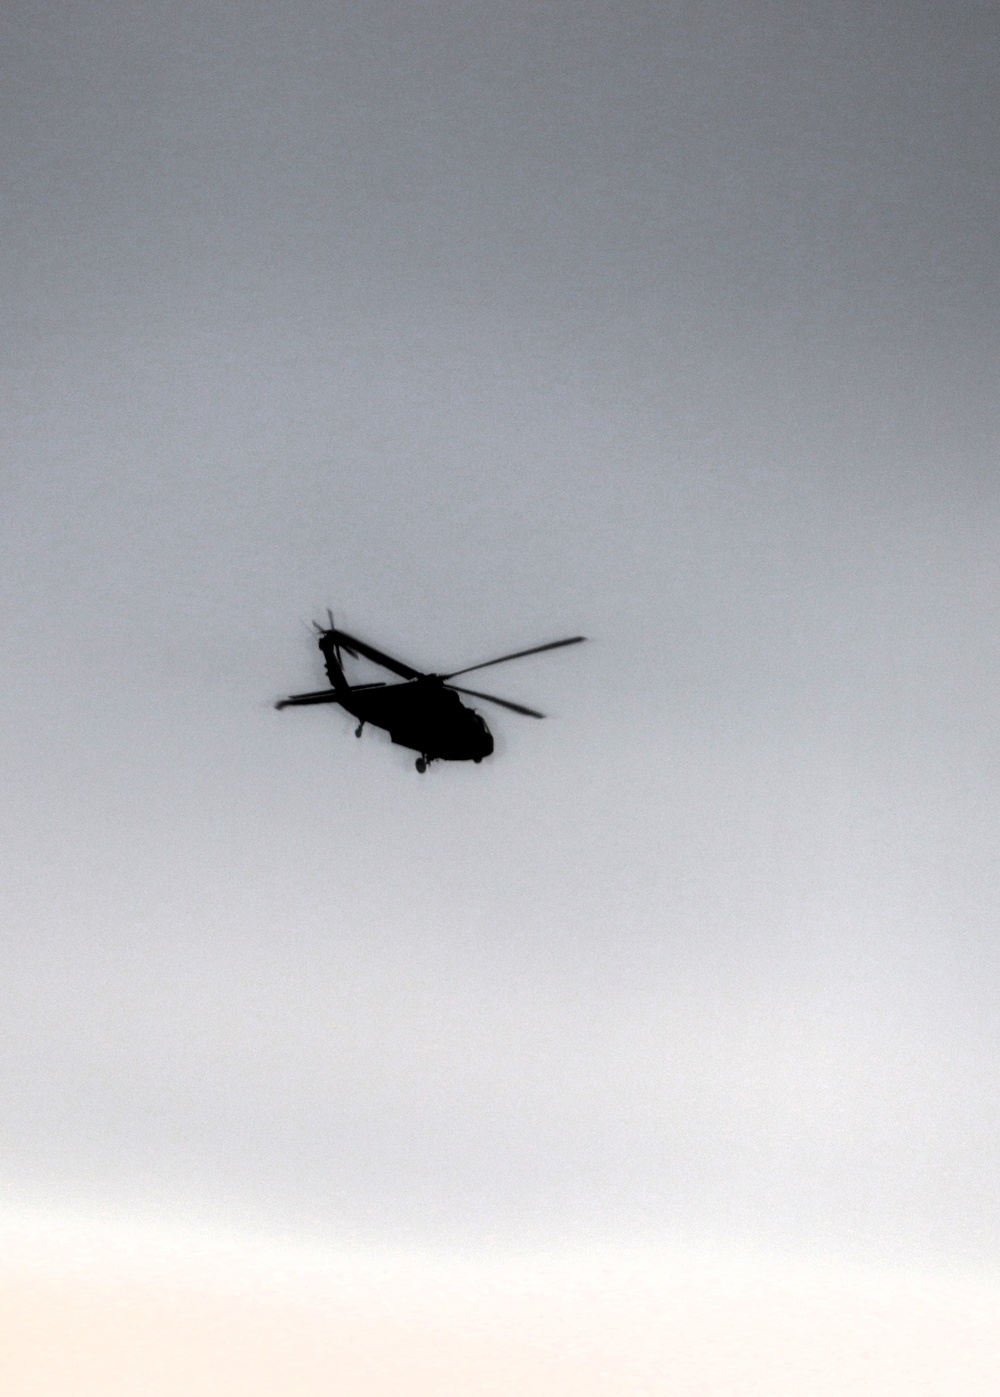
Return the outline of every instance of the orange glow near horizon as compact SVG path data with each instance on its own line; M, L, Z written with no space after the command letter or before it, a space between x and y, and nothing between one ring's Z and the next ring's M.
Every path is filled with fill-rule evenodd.
M9 1397L265 1397L326 1397L330 1392L356 1397L508 1397L595 1397L599 1394L742 1397L842 1397L929 1392L941 1397L992 1397L1000 1381L1000 1286L989 1281L704 1257L617 1253L509 1258L330 1253L259 1244L235 1245L123 1228L73 1226L41 1217L4 1226L0 1274L0 1389Z

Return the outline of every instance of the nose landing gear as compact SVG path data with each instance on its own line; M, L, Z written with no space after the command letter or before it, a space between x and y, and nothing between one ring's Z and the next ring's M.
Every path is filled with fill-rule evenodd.
M364 725L364 721L361 721L355 731L356 738L361 738Z

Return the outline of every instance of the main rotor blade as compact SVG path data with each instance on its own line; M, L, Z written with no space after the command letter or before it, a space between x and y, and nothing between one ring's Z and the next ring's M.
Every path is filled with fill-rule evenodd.
M283 709L289 706L300 706L340 702L336 691L331 689L287 697L288 698L275 703L274 707L279 710Z
M336 628L332 628L327 634L351 653L357 652L397 674L404 679L414 679L423 677L420 672Z
M523 715L541 719L547 716L540 712L504 699L477 691L473 691L463 687L448 684L444 686L456 692L483 699L509 709Z
M569 638L552 642L502 656L480 664L474 665L441 677L446 680L477 670L533 654L585 641L587 637L579 636Z

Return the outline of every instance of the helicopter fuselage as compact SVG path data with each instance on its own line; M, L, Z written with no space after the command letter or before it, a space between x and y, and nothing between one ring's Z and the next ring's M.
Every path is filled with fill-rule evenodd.
M494 741L486 722L478 713L464 705L458 695L431 678L378 686L353 688L333 699L364 724L388 730L393 743L412 749L428 759L480 761L493 752Z
M458 695L432 676L391 684L349 685L339 677L335 688L301 695L281 701L277 707L337 704L360 721L356 732L359 737L365 724L388 731L393 742L418 752L424 762L440 759L453 761L470 760L477 763L494 751L494 739L486 723L479 714L462 703Z

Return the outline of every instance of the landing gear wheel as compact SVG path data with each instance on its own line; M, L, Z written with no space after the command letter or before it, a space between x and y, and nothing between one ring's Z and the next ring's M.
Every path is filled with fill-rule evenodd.
M424 773L427 768L427 760L422 756L417 759L415 764L416 770L420 773Z
M361 738L364 725L363 722L358 725L355 731L356 738Z

